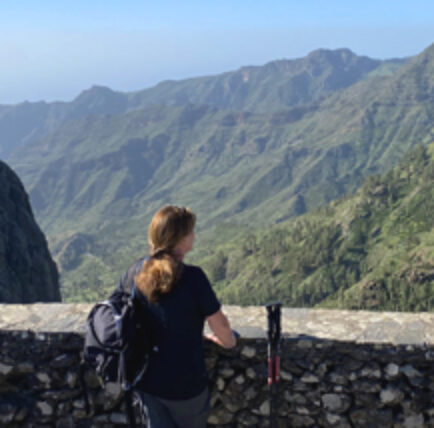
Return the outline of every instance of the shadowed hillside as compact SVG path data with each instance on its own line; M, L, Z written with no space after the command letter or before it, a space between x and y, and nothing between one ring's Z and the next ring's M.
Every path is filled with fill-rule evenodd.
M23 303L60 301L60 296L57 269L50 255L45 238L34 219L27 195L20 181L14 172L4 163L0 161L0 303Z

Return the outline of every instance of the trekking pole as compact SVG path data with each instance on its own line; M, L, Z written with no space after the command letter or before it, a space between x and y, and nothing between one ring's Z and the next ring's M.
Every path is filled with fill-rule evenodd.
M268 322L268 380L269 390L270 412L270 428L276 428L277 426L278 409L276 400L277 384L280 379L280 347L281 325L280 321L281 315L281 302L271 303L266 305Z

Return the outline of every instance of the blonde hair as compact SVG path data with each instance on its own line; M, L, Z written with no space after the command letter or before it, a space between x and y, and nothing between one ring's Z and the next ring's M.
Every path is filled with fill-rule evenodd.
M143 265L142 269L136 277L136 283L137 287L147 298L151 302L157 301L161 296L170 292L179 277L181 268L181 263L174 258L173 251L178 243L184 238L194 231L196 220L196 216L189 208L167 205L160 209L154 216L151 221L148 232L148 240L150 247L150 258Z

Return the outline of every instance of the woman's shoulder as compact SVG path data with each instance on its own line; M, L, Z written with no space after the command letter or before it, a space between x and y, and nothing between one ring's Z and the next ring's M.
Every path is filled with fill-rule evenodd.
M187 264L183 263L183 277L189 281L190 282L201 282L205 281L208 282L208 279L205 273L201 267L196 265Z
M206 317L218 311L221 305L204 271L199 266L191 265L185 265L185 271L186 275L184 277L188 283L187 288L192 291L199 306L200 312L204 317Z
M189 283L190 287L196 288L197 287L201 288L208 287L212 287L206 274L200 266L193 265L183 264L184 271L182 276L185 281Z

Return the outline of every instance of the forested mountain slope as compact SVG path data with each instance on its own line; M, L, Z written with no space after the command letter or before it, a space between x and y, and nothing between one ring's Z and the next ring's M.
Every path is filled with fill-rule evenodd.
M233 216L254 223L278 221L329 201L357 187L363 176L391 166L415 143L429 141L433 132L434 94L433 74L434 68L434 45L391 77L361 82L319 104L294 108L271 114L254 114L222 111L212 107L190 105L178 107L154 106L120 115L108 116L92 116L66 123L55 132L12 156L11 163L22 177L31 195L33 205L44 226L51 232L58 222L62 227L77 216L87 216L80 221L91 222L104 211L106 218L140 214L150 206L178 196L205 214L210 222Z
M175 106L154 106L112 115L93 115L66 122L51 133L12 154L10 159L29 191L38 219L48 234L51 247L60 265L67 298L93 298L100 295L136 255L146 251L146 227L152 213L166 202L188 205L199 214L199 229L205 230L204 243L208 237L212 226L229 221L240 226L255 227L280 222L356 190L366 176L393 167L414 144L432 142L434 107L434 45L395 72L362 80L323 99L271 113L252 113L221 110L216 107L199 105Z
M408 153L400 164L384 175L375 175L368 178L355 196L333 203L326 207L262 230L242 232L234 239L212 249L209 256L198 254L195 260L205 267L220 297L227 303L249 305L263 304L271 300L280 300L287 306L310 306L337 308L413 311L434 310L434 143L425 148L421 145Z

